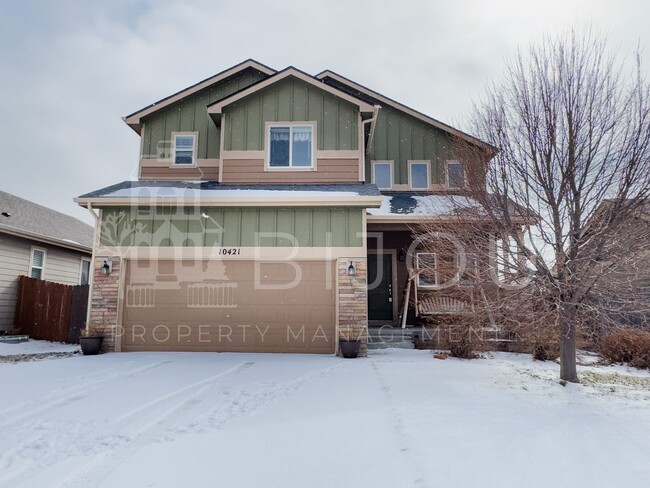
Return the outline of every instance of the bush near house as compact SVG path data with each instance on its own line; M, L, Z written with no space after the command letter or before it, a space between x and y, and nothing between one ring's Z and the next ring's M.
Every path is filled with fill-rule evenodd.
M624 328L626 329L616 329L603 336L599 342L598 347L598 352L608 360L612 362L619 363L627 362L631 366L638 368L650 368L650 332L634 329Z

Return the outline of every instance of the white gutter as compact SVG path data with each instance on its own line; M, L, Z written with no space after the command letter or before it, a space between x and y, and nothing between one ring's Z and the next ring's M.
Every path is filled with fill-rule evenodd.
M371 123L369 131L369 137L368 141L366 145L366 151L369 150L373 139L376 122L378 115L379 111L382 107L379 105L373 105L373 116L370 118L363 121L363 126L367 123ZM364 131L365 134L365 128Z
M231 207L278 206L282 207L329 206L354 206L370 208L375 207L380 207L383 201L383 196L361 196L339 197L323 196L306 198L302 197L289 197L284 195L280 198L256 197L225 197L197 198L175 197L144 198L136 197L116 197L74 198L76 203L87 208L92 205L99 206L126 205L166 205L185 206L208 205Z

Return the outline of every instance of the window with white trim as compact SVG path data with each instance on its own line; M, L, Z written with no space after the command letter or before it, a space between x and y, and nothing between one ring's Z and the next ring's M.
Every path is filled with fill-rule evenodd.
M392 189L393 183L393 166L391 162L373 162L372 171L372 182L381 190L388 190Z
M447 166L448 188L461 189L466 187L466 180L464 168L462 164L457 161L447 161Z
M90 273L90 269L91 261L88 259L82 259L81 262L80 281L80 285L84 285L89 284Z
M420 189L424 190L429 189L429 180L430 182L429 169L430 167L429 162L423 161L421 162L411 162L409 165L409 185L411 189Z
M196 140L196 134L174 134L173 139L173 149L172 160L174 165L193 165L195 162Z
M31 258L30 263L29 276L33 278L39 279L43 279L44 272L46 251L44 249L32 248Z
M416 254L417 267L418 271L418 286L423 287L431 287L439 285L439 280L437 268L437 257L436 253L426 253L422 252Z
M268 166L271 168L309 168L313 167L313 125L270 125L268 128Z

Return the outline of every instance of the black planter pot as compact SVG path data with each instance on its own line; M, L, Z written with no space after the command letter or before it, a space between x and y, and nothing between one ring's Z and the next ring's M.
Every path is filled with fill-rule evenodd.
M89 336L85 337L80 337L79 341L80 341L81 348L84 355L96 355L100 352L103 339L103 336Z
M357 358L359 353L361 342L360 340L340 340L339 344L342 356L345 358Z

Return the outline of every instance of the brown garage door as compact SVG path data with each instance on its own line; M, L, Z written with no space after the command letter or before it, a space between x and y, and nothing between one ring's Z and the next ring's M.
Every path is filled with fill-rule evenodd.
M256 263L251 261L222 261L216 260L152 261L129 261L127 268L123 321L122 351L214 351L328 353L334 352L335 321L335 278L333 262Z

